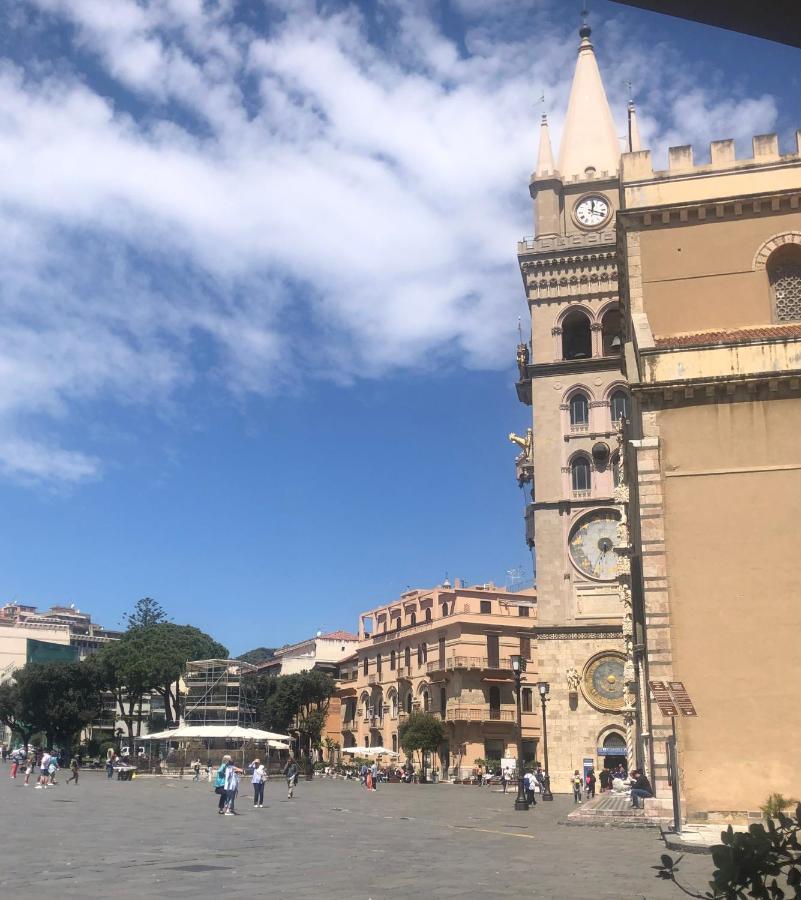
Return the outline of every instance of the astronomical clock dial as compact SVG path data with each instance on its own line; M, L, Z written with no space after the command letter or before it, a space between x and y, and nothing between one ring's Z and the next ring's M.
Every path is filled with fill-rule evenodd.
M608 200L599 194L585 197L575 206L574 213L575 218L578 223L587 227L596 227L602 224L609 218L610 212L610 206Z
M618 520L614 513L607 511L587 515L579 521L570 534L569 543L569 550L572 561L582 574L597 580L608 581L615 578L617 571L617 559L613 549L616 541Z
M604 654L591 660L584 672L583 687L588 699L595 705L609 711L622 709L625 701L624 694L624 659L617 654Z

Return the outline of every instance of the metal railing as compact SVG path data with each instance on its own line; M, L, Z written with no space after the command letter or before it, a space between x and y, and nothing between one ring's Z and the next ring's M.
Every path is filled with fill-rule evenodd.
M428 663L427 668L427 674L436 671L462 669L478 669L511 670L511 660L507 657L501 657L497 659L484 657L455 655L447 659L443 666L439 661Z
M511 710L507 710L481 705L483 706L449 706L446 710L446 721L475 721L479 722L488 721L495 721L515 723L515 713Z
M572 490L571 495L573 499L586 499L591 497L591 489L586 489L584 490Z

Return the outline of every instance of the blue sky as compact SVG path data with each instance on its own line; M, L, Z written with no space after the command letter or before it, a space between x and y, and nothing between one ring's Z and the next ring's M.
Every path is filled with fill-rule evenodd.
M576 51L579 4L549 2L331 3L174 0L6 0L0 71L0 433L0 599L38 604L72 602L113 626L141 595L154 595L176 619L204 627L234 651L297 640L318 629L355 628L357 614L411 586L427 586L453 576L502 583L511 567L530 567L507 432L526 428L526 414L513 389L517 317L526 315L514 242L532 229L526 181L533 166L542 93L557 143ZM749 154L751 134L775 130L788 153L798 106L798 53L790 48L596 1L591 8L593 39L621 134L629 80L633 85L643 138L660 164L669 144L692 143L703 162L710 140L735 136L741 157Z

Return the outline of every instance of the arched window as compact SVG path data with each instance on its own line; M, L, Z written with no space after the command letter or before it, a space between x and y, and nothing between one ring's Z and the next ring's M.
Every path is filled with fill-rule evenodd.
M361 698L361 702L363 717L365 719L369 717L370 703L370 699L368 694L364 693Z
M447 703L447 692L445 688L440 688L440 709L443 718L445 718Z
M577 456L571 463L571 487L573 492L582 492L591 490L591 470L589 460L583 456Z
M629 401L628 396L624 390L617 390L610 396L610 409L611 419L613 423L618 423L621 419L628 420L629 412Z
M395 629L399 631L402 625L400 616L398 616L395 620Z
M397 693L393 691L390 695L390 699L391 715L393 719L397 718L398 714L398 698Z
M588 397L583 392L576 392L570 399L569 403L570 423L572 428L586 428L589 423L589 404Z
M397 753L398 747L398 736L395 732L392 735L392 749L393 753Z
M428 713L430 704L430 698L428 690L424 691L422 696L423 706L423 710Z
M621 477L620 462L620 457L618 453L615 453L611 459L611 463L613 479L613 485L616 486L620 484Z
M441 616L443 617L447 617L448 615L448 607L447 602L443 602L441 605Z
M407 646L404 652L404 663L407 670L411 667L411 647Z
M426 608L425 613L425 622L431 622L432 618L431 608Z
M418 667L422 666L423 662L423 654L422 645L418 645L417 650L417 663Z
M379 652L376 656L376 673L380 676L382 672L382 656Z
M801 246L797 244L784 244L772 253L767 262L767 270L771 288L774 315L776 322L784 322L801 320Z
M412 710L412 695L411 691L407 693L405 700L406 700L406 711L409 715Z
M413 610L410 615L410 623L412 626L416 625L416 614Z
M366 675L369 673L369 660L366 656L363 660L363 674Z
M619 309L614 308L607 311L602 318L602 351L604 356L620 354L622 350L622 319Z
M390 669L394 671L396 667L396 652L393 648L390 653Z
M582 310L576 309L568 313L562 321L562 353L563 359L573 359L590 358L592 354L591 330L589 317Z

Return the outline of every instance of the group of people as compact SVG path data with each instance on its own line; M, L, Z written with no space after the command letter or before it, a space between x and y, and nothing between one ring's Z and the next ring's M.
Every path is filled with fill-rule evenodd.
M246 772L234 764L231 755L225 754L217 771L215 781L215 794L219 795L218 810L219 815L236 816L236 803L241 777ZM257 757L247 768L250 774L253 791L253 808L264 808L264 790L268 775L265 767ZM287 785L287 799L292 801L299 776L299 768L294 757L290 757L283 770ZM200 766L198 761L195 780L199 780Z
M623 765L619 765L614 769L605 769L600 773L601 791L609 790L624 794L628 792L631 798L631 806L638 809L640 801L654 796L652 787L647 777L642 770L634 769L628 774ZM575 803L581 803L583 790L585 793L585 799L592 799L595 795L596 777L591 767L583 777L576 769L571 781Z
M365 786L368 791L376 791L378 780L386 780L386 776L379 768L377 761L374 761L369 767L365 762L361 766L359 772L360 783Z
M35 770L38 774L36 778L35 789L45 789L57 785L56 775L59 770L59 759L57 755L46 750L35 750L31 748L27 752L20 747L9 752L4 746L2 757L4 762L10 760L10 779L16 780L20 772L24 773L23 786L29 786L31 777ZM77 757L73 756L69 765L71 774L66 783L74 782L77 786L79 779L80 767Z

